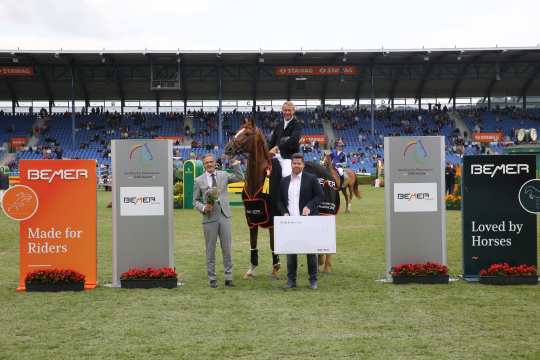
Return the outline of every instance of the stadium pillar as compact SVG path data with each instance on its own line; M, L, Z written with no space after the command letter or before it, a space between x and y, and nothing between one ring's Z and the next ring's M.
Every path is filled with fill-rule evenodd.
M16 103L16 101L14 100L12 100L12 115L15 115Z
M71 70L71 101L72 105L71 110L72 130L72 148L75 149L75 87L74 70L72 65Z
M52 109L54 102L55 101L49 100L49 117L52 113Z
M223 115L222 111L223 79L223 71L221 61L218 66L218 100L219 104L218 107L218 144L220 149L224 148L223 147Z
M392 98L391 101L391 109L394 110L394 98Z
M156 113L159 117L160 100L158 98L156 101Z
M121 114L123 117L124 113L125 101L122 99L121 102ZM87 108L89 107L88 105Z
M185 99L183 100L184 110L184 117L187 113L187 99Z
M491 96L489 96L487 97L488 105L488 110L491 110Z
M418 111L421 111L421 107L422 99L420 96L418 99Z
M524 95L522 98L522 108L525 112L527 105L527 97Z
M322 111L325 112L325 100L323 97L321 100Z
M373 137L374 135L374 121L375 103L374 84L374 78L373 69L373 65L371 68L371 73L370 77L371 77L370 81L371 93L371 133Z
M456 109L456 97L454 96L452 100L452 108L454 112Z

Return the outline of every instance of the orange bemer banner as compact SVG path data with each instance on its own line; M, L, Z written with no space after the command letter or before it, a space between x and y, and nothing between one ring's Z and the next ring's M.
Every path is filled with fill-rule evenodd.
M95 288L97 276L96 216L97 212L96 187L96 160L20 160L20 178L21 188L33 190L37 199L35 213L20 223L20 274L18 291L26 290L24 280L27 273L37 269L56 268L70 268L85 275L85 288ZM32 203L30 194L19 196L19 200L27 197Z

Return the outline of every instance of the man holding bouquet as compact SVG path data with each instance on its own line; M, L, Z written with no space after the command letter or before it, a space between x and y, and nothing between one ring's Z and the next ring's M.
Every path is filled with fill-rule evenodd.
M233 165L234 174L230 174L224 171L216 170L216 160L212 154L207 154L202 158L205 173L195 179L194 196L193 206L202 214L202 221L205 240L206 256L206 265L210 286L212 288L217 288L217 279L215 269L215 251L218 235L219 237L222 251L225 279L225 287L233 287L232 266L231 215L231 211L228 198L228 183L242 181L244 177L240 169L240 164L237 160Z

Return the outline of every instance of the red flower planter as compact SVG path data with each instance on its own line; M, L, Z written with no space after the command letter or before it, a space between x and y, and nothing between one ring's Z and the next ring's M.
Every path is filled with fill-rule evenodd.
M534 275L535 276L480 276L479 281L481 284L500 285L538 285L538 276Z
M176 288L178 282L177 278L169 278L165 279L131 279L121 280L121 288L142 288L146 289L151 288Z
M449 280L449 275L436 275L434 276L393 276L393 284L409 284L413 283L420 284L448 284Z
M48 292L71 291L80 291L84 290L84 282L74 283L33 283L25 282L26 291L31 292Z
M122 288L176 288L178 280L175 269L167 267L163 267L161 268L148 268L144 269L136 268L130 269L126 272L122 273L120 281Z

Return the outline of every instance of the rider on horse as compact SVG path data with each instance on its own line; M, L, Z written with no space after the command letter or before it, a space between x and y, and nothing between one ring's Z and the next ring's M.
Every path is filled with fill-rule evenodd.
M340 188L343 188L345 181L344 172L344 168L347 167L347 157L344 151L343 152L344 144L341 138L336 144L336 150L332 151L331 156L332 164L338 173L340 178Z
M300 151L300 139L302 135L303 127L299 120L294 117L295 107L291 101L287 101L282 105L283 120L278 122L273 130L268 144L270 149L270 152L274 154L279 161L282 168L282 178L291 174L291 155Z

